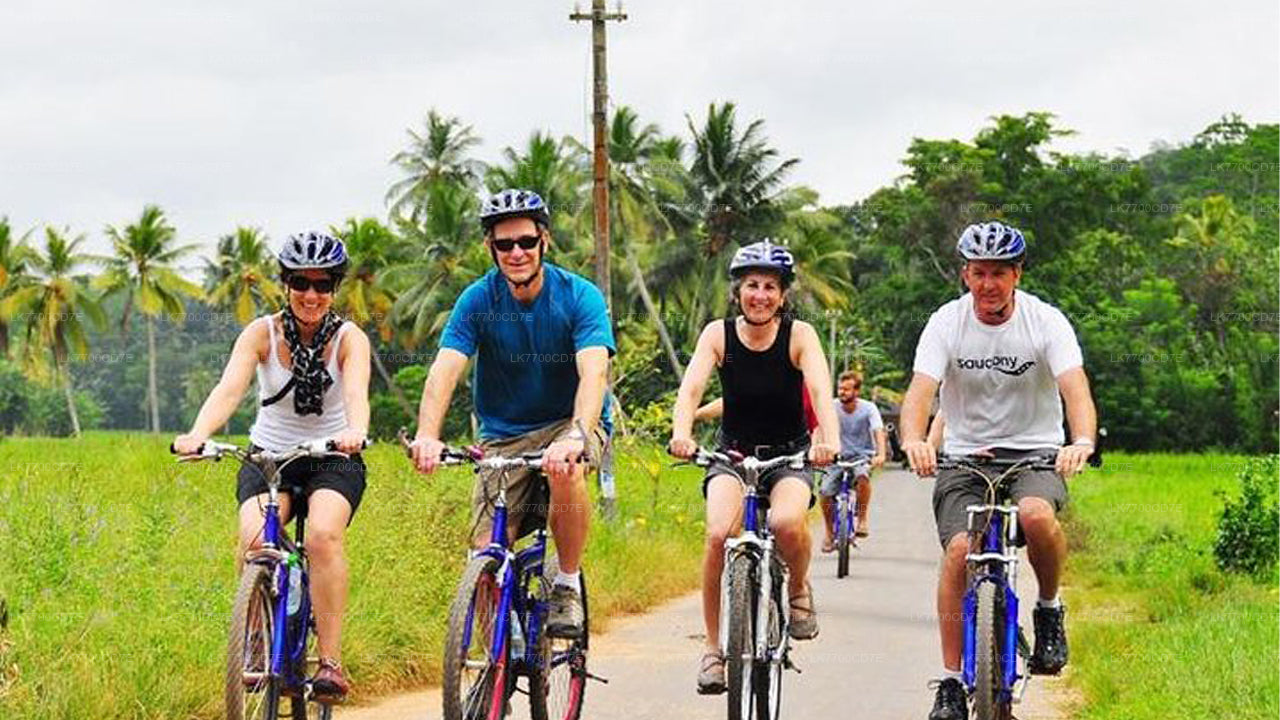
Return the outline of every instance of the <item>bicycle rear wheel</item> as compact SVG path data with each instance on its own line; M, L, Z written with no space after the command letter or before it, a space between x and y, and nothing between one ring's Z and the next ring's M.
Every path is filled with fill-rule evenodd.
M1003 635L1003 604L996 583L984 582L978 586L976 610L976 648L975 687L973 695L974 716L976 720L1012 720L1010 695L1001 688L1003 683L1001 642Z
M842 494L838 498L835 522L836 526L836 542L838 555L837 560L837 578L843 578L848 575L853 529L852 525L853 519L853 511L850 505L849 498Z
M275 625L273 594L273 567L259 564L247 564L243 569L239 587L233 604L228 646L224 695L227 720L277 720L280 708L280 679L271 675L270 666L274 649L272 645Z
M482 556L471 559L463 574L450 609L444 652L443 684L443 716L445 720L497 720L504 716L507 696L507 671L508 643L504 640L498 657L491 657L494 635L497 630L497 618L501 596L498 579L499 562L493 558Z
M580 576L582 601L584 614L583 635L579 640L549 638L542 627L539 633L537 663L529 672L529 696L531 717L535 720L578 720L582 713L588 676L587 661L590 630L587 584L584 571ZM538 595L541 602L545 603L549 598L553 580L558 571L558 560L553 554L544 560L544 568Z

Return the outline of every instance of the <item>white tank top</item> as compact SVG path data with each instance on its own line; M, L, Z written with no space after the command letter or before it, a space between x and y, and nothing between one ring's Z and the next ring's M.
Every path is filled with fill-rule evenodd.
M294 410L292 391L272 405L261 407L261 401L275 396L292 377L291 371L283 366L278 354L274 315L266 318L268 324L270 349L266 361L258 365L257 372L259 407L249 437L252 444L274 452L283 452L311 440L331 438L345 430L347 426L342 389L342 374L337 359L342 338L351 322L344 322L330 342L330 355L326 368L334 381L322 398L322 415L298 415Z

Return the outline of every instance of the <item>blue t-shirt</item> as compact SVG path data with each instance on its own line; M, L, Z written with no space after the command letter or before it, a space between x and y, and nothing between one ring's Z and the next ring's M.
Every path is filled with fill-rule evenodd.
M473 387L474 406L483 439L499 439L517 436L572 417L579 378L576 366L576 353L588 347L603 346L614 356L616 347L604 298L600 290L587 279L545 262L543 287L531 304L524 304L514 298L504 277L494 268L465 289L455 305L441 337L440 347L453 349L468 356L477 355ZM606 393L600 421L607 433L612 431L609 397Z

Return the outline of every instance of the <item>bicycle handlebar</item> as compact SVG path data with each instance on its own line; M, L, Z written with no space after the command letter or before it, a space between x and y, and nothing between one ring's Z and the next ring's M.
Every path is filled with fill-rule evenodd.
M461 449L445 445L441 452L440 465L456 465L471 464L483 469L515 469L522 468L541 469L545 450L530 452L508 457L500 456L486 457L483 449L475 444ZM412 458L412 444L405 430L401 429L398 433L398 437L408 456ZM586 462L586 452L577 457L574 462Z
M792 454L778 456L767 460L763 460L731 450L726 454L698 446L690 462L700 467L707 467L717 460L742 469L752 469L760 473L785 465L789 465L794 469L802 469L807 461L807 451L802 451Z
M995 470L1005 470L1015 468L1029 470L1056 470L1056 455L1039 454L1015 458L1000 458L982 455L940 456L937 463L938 469L976 469L989 468Z
M305 442L290 450L278 451L261 450L251 451L234 444L217 442L212 440L204 442L193 455L183 455L178 458L178 462L191 462L210 459L215 461L229 455L234 456L246 461L269 461L280 463L306 456L318 458L346 454L338 451L335 441L331 439L317 439ZM366 438L362 443L362 449L370 446L371 442ZM171 454L178 454L172 443L169 448Z

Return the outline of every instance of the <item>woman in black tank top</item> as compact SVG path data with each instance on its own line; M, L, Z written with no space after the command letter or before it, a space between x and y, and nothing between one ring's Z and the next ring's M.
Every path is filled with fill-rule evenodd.
M720 442L726 447L754 454L753 448L760 446L778 447L780 451L772 453L794 452L808 443L803 406L803 373L792 364L790 353L792 320L785 316L780 319L775 339L770 347L762 351L753 350L743 344L738 335L734 318L724 319L725 356L718 372L724 397L724 411Z
M794 277L792 256L785 248L766 241L739 248L730 267L733 298L742 315L715 321L705 326L681 386L674 413L670 452L687 459L696 451L692 430L694 412L713 370L718 368L724 400L720 445L764 459L809 448L802 394L806 386L815 400L833 397L829 372L816 331L805 322L794 321L783 312L787 289ZM720 589L726 539L737 535L745 490L733 467L711 465L704 480L707 540L703 566L703 603L707 647L699 666L698 691L706 695L725 692L724 662L719 650ZM798 640L814 638L818 630L808 572L811 549L806 517L813 498L807 471L781 467L760 477L760 492L770 500L769 523L781 555L790 569L791 636ZM813 402L820 426L808 455L815 464L828 465L839 451L839 427L832 402Z

